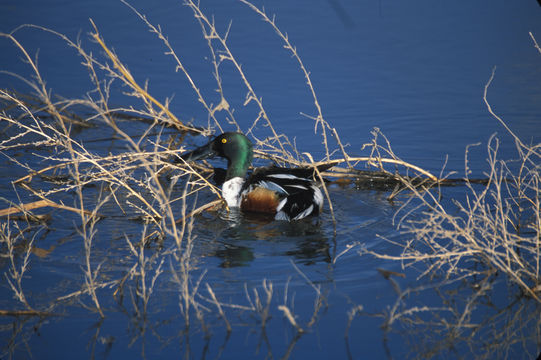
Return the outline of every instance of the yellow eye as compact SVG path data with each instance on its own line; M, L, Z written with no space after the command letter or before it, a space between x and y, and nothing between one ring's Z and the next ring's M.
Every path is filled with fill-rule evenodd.
M223 144L227 143L227 139L226 138L222 138L221 141Z

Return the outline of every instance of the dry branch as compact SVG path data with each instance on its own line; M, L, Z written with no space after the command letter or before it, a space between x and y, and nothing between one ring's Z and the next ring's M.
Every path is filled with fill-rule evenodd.
M40 208L47 207L51 207L69 211L77 213L81 213L81 209L63 205L62 204L58 204L48 199L43 199L35 202L17 205L4 209L0 210L0 216L7 216L21 212L28 212ZM82 209L87 215L91 215L93 212L86 210Z

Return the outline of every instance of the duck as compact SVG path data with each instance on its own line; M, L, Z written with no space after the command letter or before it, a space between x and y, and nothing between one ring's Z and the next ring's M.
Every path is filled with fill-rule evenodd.
M314 174L314 168L286 168L274 166L256 168L248 175L248 170L252 163L253 157L253 144L245 135L239 132L225 132L211 140L206 144L180 156L181 162L187 162L217 157L227 159L227 167L224 180L221 189L222 196L230 209L239 209L243 212L256 213L271 215L277 220L294 221L319 214L323 207L324 199L321 190L313 180ZM331 166L325 166L322 171Z

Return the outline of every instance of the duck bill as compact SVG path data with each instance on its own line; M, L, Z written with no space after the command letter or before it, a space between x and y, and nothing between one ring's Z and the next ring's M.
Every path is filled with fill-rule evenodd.
M205 159L216 156L217 155L213 148L212 147L212 143L209 143L196 149L188 153L182 155L180 158L181 159L186 162L200 160Z

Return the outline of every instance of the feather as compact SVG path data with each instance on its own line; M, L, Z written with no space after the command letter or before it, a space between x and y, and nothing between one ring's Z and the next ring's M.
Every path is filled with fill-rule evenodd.
M252 191L246 194L242 197L241 208L246 211L248 211L275 214L277 208L280 204L280 200L278 194L275 192L266 188L260 187L255 187Z

